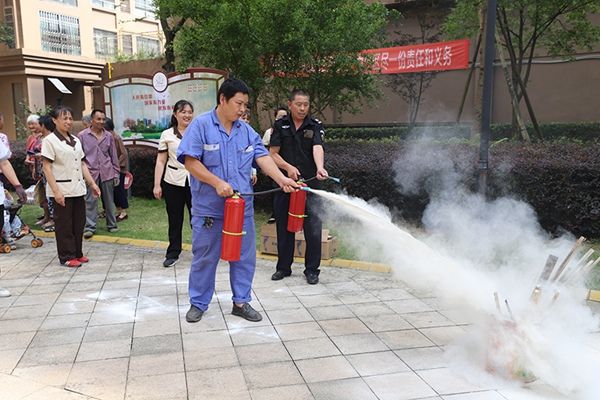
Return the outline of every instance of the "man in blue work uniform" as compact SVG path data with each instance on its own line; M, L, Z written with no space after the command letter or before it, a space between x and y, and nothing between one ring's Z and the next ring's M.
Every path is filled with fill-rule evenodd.
M285 117L275 122L270 141L270 153L278 167L286 172L287 176L295 180L302 178L307 180L308 187L321 190L323 186L321 181L327 179L328 174L324 167L324 160L323 139L324 133L322 123L318 120L309 116L310 100L309 94L305 90L297 89L291 92L287 103L290 113ZM303 223L304 236L306 241L305 268L304 273L309 284L317 284L319 279L321 256L322 222L320 216L320 199L309 191L306 202L306 217ZM290 195L286 193L274 193L274 208L277 227L277 239L278 261L276 267L276 271L272 276L272 280L279 280L291 275L295 240L295 233L287 231L287 222L290 199Z
M250 177L253 161L287 193L298 189L297 183L283 175L272 160L259 135L248 125L239 120L246 108L248 102L249 88L241 79L229 78L223 82L218 91L216 108L195 118L188 127L178 148L177 159L189 170L192 196L192 245L193 257L189 279L190 308L186 315L186 320L191 323L200 321L212 298L215 288L216 269L220 256L225 199L234 194L234 189L242 193L253 193ZM247 195L245 208L241 257L239 261L230 263L230 281L233 303L232 314L254 322L262 320L262 316L250 306L251 288L256 262L256 248L253 212L253 197Z

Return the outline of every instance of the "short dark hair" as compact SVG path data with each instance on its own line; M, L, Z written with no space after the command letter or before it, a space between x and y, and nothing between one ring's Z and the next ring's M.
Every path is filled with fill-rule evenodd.
M112 119L107 117L105 121L105 125L104 126L105 130L110 131L114 131L115 127L113 122Z
M90 115L92 119L96 115L94 114L101 113L106 115L105 111L104 111L100 109L93 109Z
M38 121L41 126L43 126L51 132L53 132L55 129L55 125L53 121L52 122L52 117L49 115L45 115L40 117L39 121Z
M220 96L223 94L225 97L226 102L233 97L238 93L248 94L249 96L250 90L247 84L242 80L238 78L227 78L221 85L218 91L217 96L217 106L220 101Z
M310 97L309 93L305 90L296 88L290 94L288 100L291 102L293 102L296 96L300 95L303 96L307 96L310 102Z
M69 107L65 106L58 106L51 112L51 117L57 119L59 116L69 114L70 114L72 118L73 114L73 110Z
M287 107L283 106L285 105L281 105L279 106L278 106L274 113L274 116L277 117L278 112L282 110L286 112L286 113L288 112Z
M174 114L179 111L183 111L183 109L187 106L189 106L192 110L193 113L194 109L194 108L192 103L186 100L180 100L175 103L175 104L173 108L173 113L171 116L170 123L170 127L175 127L175 129L178 125L178 124L177 120Z

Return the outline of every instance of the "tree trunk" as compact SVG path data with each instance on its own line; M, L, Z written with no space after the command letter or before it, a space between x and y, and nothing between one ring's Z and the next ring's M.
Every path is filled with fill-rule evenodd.
M160 21L162 29L165 36L165 58L166 62L162 65L163 70L167 73L175 72L176 68L175 67L174 41L177 33L181 28L185 22L185 20L181 20L175 25L171 27L166 19L161 18Z
M477 82L474 102L473 119L473 124L471 130L470 140L475 140L480 133L482 113L483 89L483 76L484 70L482 61L480 62L479 73L477 78ZM484 20L487 13L487 3L484 2L480 11L480 34L482 39L480 48L479 57L480 61L484 59L485 49L485 37Z
M481 43L482 36L480 31L476 44L473 57L467 78L465 86L461 100L455 123L455 131L458 129L464 106L471 82L476 63L479 50Z
M500 36L498 32L498 28L496 28L495 33L496 42L505 77L510 95L513 112L513 116L516 120L516 122L523 140L526 142L530 142L530 138L521 115L519 107L519 102L517 98L513 84L504 56L500 39Z
M518 71L518 66L515 53L513 48L512 50L510 46L507 46L507 48L511 62L511 68L513 72L513 76L516 80L517 86L515 87L516 91L520 89L521 91L520 95L523 97L535 131L539 139L542 141L544 140L543 135L540 128L527 92L525 83L523 81ZM507 37L508 33L500 20L500 28L505 40L505 44L509 42ZM517 92L517 98L520 103L519 95Z

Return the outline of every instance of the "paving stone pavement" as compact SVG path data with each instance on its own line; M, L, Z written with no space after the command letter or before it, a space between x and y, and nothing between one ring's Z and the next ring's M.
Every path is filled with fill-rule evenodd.
M296 265L292 276L276 282L269 280L276 263L271 259L258 259L253 288L253 305L265 317L257 324L232 316L227 264L223 263L218 270L215 297L200 323L186 324L185 313L189 307L187 285L191 253L185 250L175 268L162 268L164 248L148 248L103 242L98 237L84 243L84 250L91 262L78 269L58 266L54 238L44 238L44 247L33 249L23 242L10 254L0 254L0 285L12 291L12 297L0 299L0 398L4 400L150 399L284 399L406 399L485 400L558 399L565 398L542 381L522 386L508 384L498 387L466 379L450 365L444 354L446 345L469 330L468 317L460 310L445 310L433 294L415 290L386 273L327 266L323 268L319 285L307 285L300 264ZM589 352L600 353L600 333L590 335Z

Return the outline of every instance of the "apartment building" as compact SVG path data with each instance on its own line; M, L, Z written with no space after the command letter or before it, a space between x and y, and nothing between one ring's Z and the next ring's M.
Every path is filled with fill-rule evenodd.
M118 55L131 56L138 54L163 54L163 37L159 22L154 20L153 0L1 0L0 18L14 29L14 42L7 45L0 43L0 101L0 113L4 114L5 124L4 132L14 140L16 128L13 122L13 114L23 119L27 117L21 103L26 104L31 110L42 109L47 105L54 107L60 104L73 108L76 119L93 108L93 88L106 78L106 64Z

